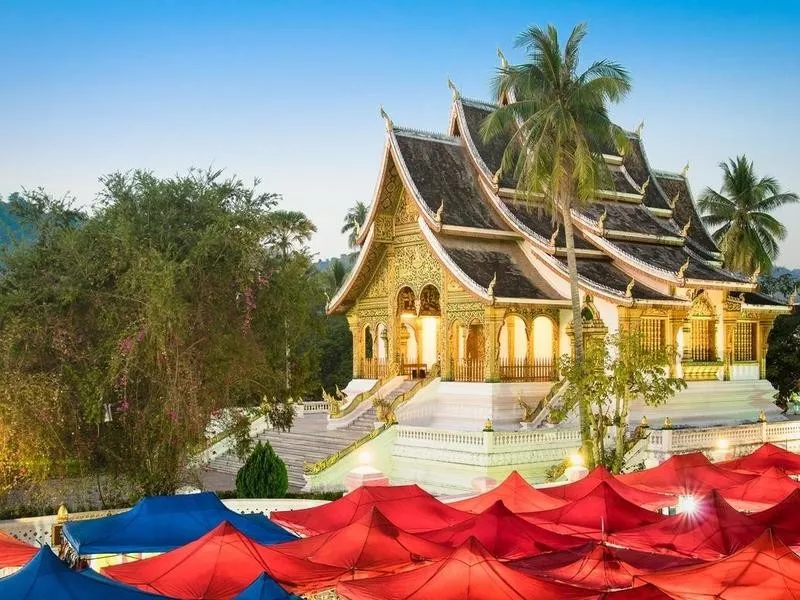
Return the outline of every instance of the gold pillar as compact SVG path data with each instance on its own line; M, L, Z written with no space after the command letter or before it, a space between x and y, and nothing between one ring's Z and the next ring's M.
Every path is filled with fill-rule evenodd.
M686 355L687 349L687 335L686 331L688 327L687 315L683 314L678 314L672 313L666 322L665 327L666 328L665 335L666 339L675 352L674 357L670 364L670 377L678 377L678 363L682 357ZM678 335L683 328L684 334L683 346L681 350L681 355L678 355Z
M353 357L353 378L355 379L359 378L361 361L361 339L359 323L359 318L355 308L352 308L346 315L348 325L352 335Z
M766 379L766 355L768 347L768 340L769 334L773 326L776 315L772 314L765 317L762 316L759 320L756 329L756 345L757 357L759 365L759 375L761 379Z
M500 382L499 363L499 334L502 327L505 310L494 306L486 306L484 314L485 348L485 380L488 382Z
M737 320L741 314L739 310L723 310L723 315L722 319L723 325L723 345L722 354L724 373L724 379L728 382L731 378L731 373L734 360L735 333Z
M516 319L510 317L506 322L504 319L504 328L506 335L506 342L508 350L508 359L509 363L513 363L516 358L515 351L515 323Z

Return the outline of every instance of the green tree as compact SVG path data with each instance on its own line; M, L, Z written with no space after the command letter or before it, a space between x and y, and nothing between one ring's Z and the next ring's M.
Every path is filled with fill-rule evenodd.
M654 349L647 347L641 333L624 331L618 334L610 335L601 343L596 342L587 344L583 365L570 355L562 357L562 371L569 385L565 391L563 411L568 411L584 398L591 398L589 415L592 437L592 456L594 464L602 464L615 473L619 473L623 467L625 453L638 439L628 432L630 408L632 400L639 399L649 406L658 406L672 398L677 391L686 387L683 379L668 377L665 366L676 358L675 351L668 347ZM606 448L609 430L613 426L613 448Z
M92 215L77 222L68 205L40 194L26 198L38 235L35 243L7 254L0 289L0 359L0 404L11 404L18 383L44 377L51 379L60 401L54 418L31 423L48 442L44 454L51 463L76 459L89 472L103 471L129 480L146 494L170 493L181 483L189 456L202 440L211 414L229 407L265 406L273 423L288 428L293 413L285 400L307 394L319 388L313 339L321 324L321 294L307 256L283 244L278 252L264 240L290 238L283 231L277 232L274 211L277 195L259 193L235 178L222 179L221 173L193 171L167 180L142 171L104 176L100 201ZM284 356L287 342L294 349L291 357Z
M245 463L239 470L236 477L236 491L239 498L283 498L288 490L288 473L284 462L274 451L269 443L258 442L252 453Z
M759 278L760 289L766 294L778 298L787 299L791 297L794 292L800 288L800 278L795 277L792 273L788 272L775 277L771 275L764 275Z
M698 200L704 223L716 230L711 235L722 251L726 267L748 274L758 271L769 274L779 251L778 242L786 238L786 227L769 213L780 206L798 201L798 194L781 192L781 188L775 177L757 177L752 161L742 155L719 165L723 172L722 189L718 192L708 187Z
M305 246L317 230L315 225L308 219L304 213L297 211L276 210L270 215L271 229L267 237L267 243L276 250L282 258L287 259L292 252L297 251L305 252Z
M791 315L782 315L777 317L768 339L768 349L766 357L766 377L778 391L776 397L778 406L785 411L793 394L800 393L800 312L796 311Z
M355 205L348 210L344 219L344 224L341 229L342 234L348 233L348 243L350 248L357 248L358 244L357 242L368 213L368 207L363 201L357 201Z
M340 259L336 258L331 263L327 271L326 272L328 280L328 289L329 295L333 295L340 289L346 278L349 272L346 266Z
M610 120L607 109L608 105L622 100L631 88L629 75L623 67L613 61L603 60L592 63L585 71L579 72L580 48L588 30L582 23L573 29L562 51L556 28L531 27L518 37L516 45L527 52L527 62L522 65L503 65L493 83L498 100L508 98L510 102L497 108L483 123L482 134L486 140L511 134L502 162L501 171L512 173L517 177L517 193L520 197L539 204L563 225L566 240L568 269L570 278L575 352L579 369L584 355L583 328L573 230L570 212L572 208L592 201L595 193L610 176L600 150L625 143L623 134ZM585 449L591 444L587 398L579 403L582 435Z

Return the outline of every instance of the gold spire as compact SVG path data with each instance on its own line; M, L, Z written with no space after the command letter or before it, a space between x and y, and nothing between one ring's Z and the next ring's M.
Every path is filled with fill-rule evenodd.
M684 226L681 231L681 235L682 237L686 237L691 227L691 219L689 219Z
M680 267L677 273L678 278L683 278L685 275L685 273L689 266L690 262L690 258L687 258L685 263Z
M387 131L391 131L394 127L393 123L391 119L384 109L382 105L380 107L380 115L384 120Z
M556 241L558 236L560 232L560 223L556 223L556 228L553 233L550 239L550 245L554 247L556 246Z
M688 160L686 164L683 168L680 174L684 179L687 176L689 169L690 166Z
M597 223L600 231L601 235L604 235L605 231L605 221L607 217L607 207L606 209L605 207L603 212L599 218Z
M498 168L496 172L493 175L492 181L493 183L495 193L499 190L500 184L501 172L502 168Z
M793 291L789 296L788 301L788 306L792 306L796 304L798 299L798 288L796 285Z
M489 296L490 296L493 300L495 296L494 293L494 288L496 284L497 278L497 274L495 270L494 275L487 288L487 292Z
M627 286L625 295L628 299L633 297L633 288L635 284L635 280L636 279L632 278L631 279Z
M448 87L451 89L453 97L454 100L459 98L460 97L460 93L458 89L451 79L448 78Z
M750 281L752 283L756 283L761 273L761 267L759 264L751 276Z
M641 135L645 124L644 120L642 120L637 127L635 131L636 136L641 138Z
M437 223L441 223L441 218L444 206L444 200L442 199L440 206L437 211L434 218Z
M651 179L649 175L641 187L641 194L644 196L649 185Z

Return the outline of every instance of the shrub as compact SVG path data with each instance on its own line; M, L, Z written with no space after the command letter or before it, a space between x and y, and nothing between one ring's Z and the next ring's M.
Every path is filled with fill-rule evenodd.
M277 498L284 497L288 488L288 476L286 467L283 461L274 451L269 443L259 442L246 462L237 473L236 482L236 490L239 498Z

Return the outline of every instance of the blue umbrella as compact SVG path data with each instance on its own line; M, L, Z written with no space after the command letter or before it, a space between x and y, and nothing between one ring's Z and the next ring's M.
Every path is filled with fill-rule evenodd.
M290 593L285 590L265 573L263 573L238 595L233 600L274 600L295 599L300 600L300 597Z

